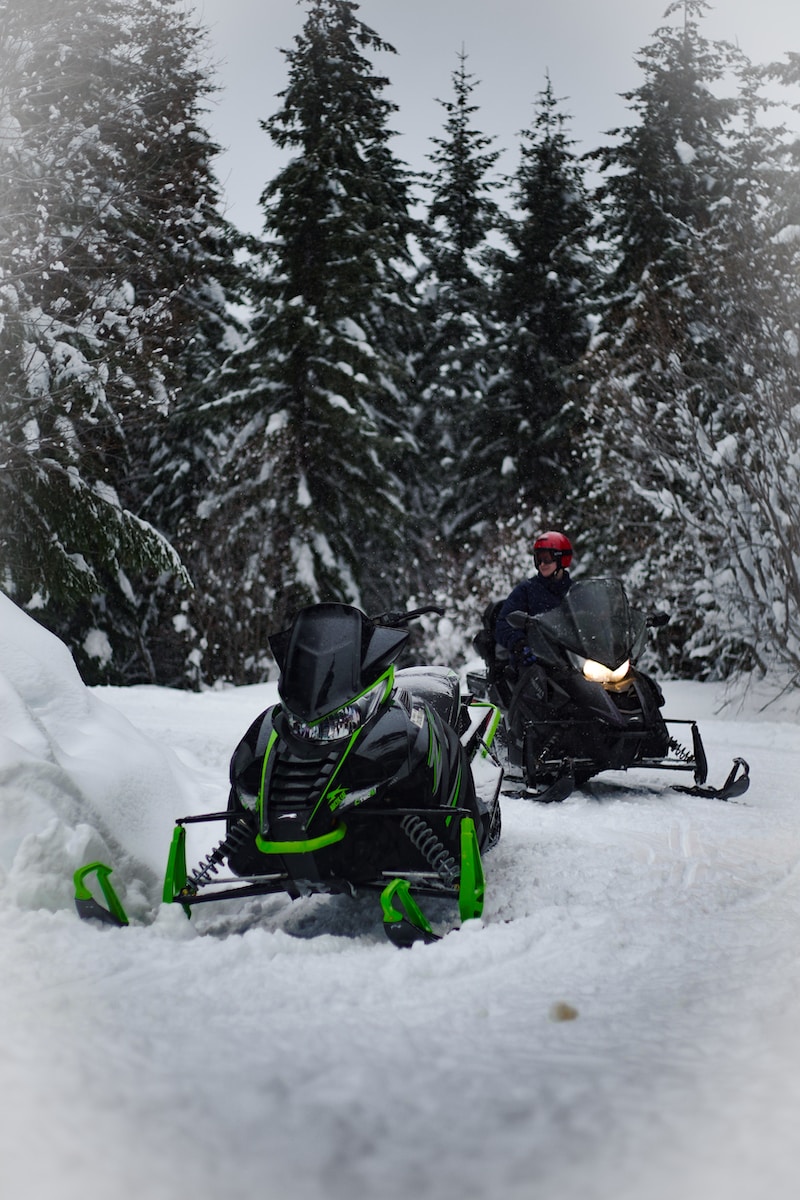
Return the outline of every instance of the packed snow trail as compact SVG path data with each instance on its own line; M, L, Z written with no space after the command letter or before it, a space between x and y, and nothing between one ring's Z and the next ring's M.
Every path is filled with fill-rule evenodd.
M254 716L275 697L271 685L196 695L151 688L86 690L63 647L0 596L0 773L2 828L0 890L0 1019L5 1032L0 1069L6 1112L0 1128L0 1187L29 1200L112 1194L125 1200L170 1200L177 1192L203 1200L253 1191L269 1200L396 1200L412 1195L431 1200L668 1200L794 1198L800 1178L800 1038L795 1006L800 987L800 746L796 710L716 710L721 693L711 685L666 684L668 715L699 718L714 779L738 753L750 760L753 785L737 804L681 796L654 773L606 774L559 806L505 799L502 841L486 858L487 900L484 917L432 945L401 952L387 944L375 897L266 898L199 907L188 922L179 907L157 905L173 818L225 805L229 753ZM71 872L89 857L108 855L134 925L122 931L79 922L71 903Z

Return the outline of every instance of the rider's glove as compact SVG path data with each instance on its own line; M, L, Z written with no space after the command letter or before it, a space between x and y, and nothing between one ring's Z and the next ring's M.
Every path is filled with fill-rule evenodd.
M524 643L519 643L514 650L515 655L519 663L523 667L527 667L531 666L537 661L535 655L530 647Z

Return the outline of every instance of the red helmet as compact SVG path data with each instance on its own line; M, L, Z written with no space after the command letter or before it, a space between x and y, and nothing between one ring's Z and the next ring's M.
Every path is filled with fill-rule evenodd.
M570 565L573 555L573 548L568 538L562 533L558 531L547 531L537 538L533 548L535 562L538 568L540 560L540 551L550 551L559 568L566 568Z

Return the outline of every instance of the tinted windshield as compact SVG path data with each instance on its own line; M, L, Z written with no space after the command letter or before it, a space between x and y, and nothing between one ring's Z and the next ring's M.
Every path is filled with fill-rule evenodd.
M646 620L644 614L630 608L621 581L611 578L603 578L574 583L559 606L534 618L533 622L548 641L556 643L586 658L592 659L614 669L630 657L636 657L642 648L646 630Z
M317 721L352 701L378 680L396 656L408 636L407 630L378 627L359 610L347 605L335 603L320 603L300 610L290 628L270 638L270 646L281 670L278 688L281 699L294 716L305 722Z

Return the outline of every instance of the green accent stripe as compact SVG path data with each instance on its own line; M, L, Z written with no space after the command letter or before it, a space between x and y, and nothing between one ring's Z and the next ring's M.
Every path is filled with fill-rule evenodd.
M337 776L343 765L355 742L362 732L363 727L359 726L351 735L345 748L335 768L309 818L307 824L310 825L324 800L329 797ZM331 806L332 811L337 807L337 803L333 803Z
M343 839L346 833L346 827L345 823L340 823L330 832L316 838L294 841L267 841L257 834L256 845L261 853L282 855L291 854L312 853L326 846L334 844Z
M434 793L438 792L440 784L440 778L442 751L442 747L436 732L431 711L426 704L425 709L429 733L428 765L433 769L433 782L432 789Z
M273 729L268 742L264 755L258 799L258 811L260 824L263 824L264 790L267 767L270 755L273 747L278 738L277 732Z
M481 748L481 756L485 758L494 741L502 716L501 710L495 706L491 706L495 710L486 735L483 740L484 744Z
M314 727L331 718L344 707L355 703L379 685L382 681L386 681L384 690L381 700L381 704L385 702L392 690L394 683L394 665L392 664L375 682L369 685L345 704L308 723L309 727Z
M451 807L456 808L460 794L462 778L462 764L459 762L455 783L448 802ZM449 827L452 820L452 814L445 819L445 825Z

